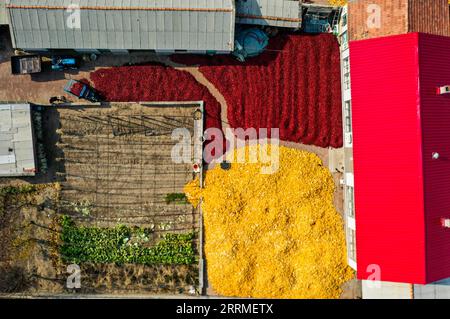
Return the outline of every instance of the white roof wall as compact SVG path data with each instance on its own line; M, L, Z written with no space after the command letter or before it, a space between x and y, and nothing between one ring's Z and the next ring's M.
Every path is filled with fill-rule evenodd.
M234 33L235 15L234 0L49 0L11 0L7 7L11 22L11 32L15 48L27 49L81 49L140 50L180 50L197 51L201 50L224 51L231 52L234 46ZM69 28L66 22L70 15L66 9L69 5L79 2L81 29Z
M34 143L33 138L32 128L31 109L29 104L0 104L0 176L6 177L11 176L31 176L35 175L33 171L36 167L35 166Z

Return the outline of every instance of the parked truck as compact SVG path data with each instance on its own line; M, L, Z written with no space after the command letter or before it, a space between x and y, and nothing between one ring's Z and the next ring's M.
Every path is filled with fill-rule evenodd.
M25 55L17 55L11 57L11 66L12 74L16 75L23 74L28 74L39 73L43 71L43 64L51 64L51 71L58 71L71 70L78 69L80 65L80 61L77 57L63 56L52 56L50 60L50 58L43 57L39 55L32 55L29 54Z
M76 80L69 80L67 84L65 85L64 90L66 92L81 99L84 99L94 103L99 102L101 102L103 99L99 93L94 89L88 85L80 81Z
M13 75L27 74L40 73L42 70L42 58L38 55L19 55L11 57L11 71Z

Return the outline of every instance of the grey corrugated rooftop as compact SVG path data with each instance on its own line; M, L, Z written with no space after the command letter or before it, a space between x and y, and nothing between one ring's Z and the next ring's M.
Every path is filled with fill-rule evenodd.
M234 42L235 9L233 0L78 0L11 0L7 6L14 47L25 49L63 49L156 50L166 51L176 50L229 52L233 50ZM79 3L80 9L81 29L72 29L68 27L66 22L70 14L66 9L73 3Z

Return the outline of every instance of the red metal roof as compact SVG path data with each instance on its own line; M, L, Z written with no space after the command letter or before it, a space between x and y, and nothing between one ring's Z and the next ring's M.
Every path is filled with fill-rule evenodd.
M385 281L425 284L450 277L450 229L443 228L439 220L443 217L450 217L450 96L436 95L437 86L450 85L450 38L419 33L350 42L350 51L353 123L357 259L359 279L373 278L372 265L380 266L380 280ZM433 151L441 154L438 160L432 160Z

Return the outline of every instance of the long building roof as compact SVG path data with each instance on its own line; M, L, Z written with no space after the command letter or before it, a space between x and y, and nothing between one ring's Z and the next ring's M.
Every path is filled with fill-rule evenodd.
M25 49L76 49L153 50L224 51L228 52L234 49L234 40L235 10L233 0L78 0L11 0L7 8L10 19L11 32L14 47ZM67 10L72 3L79 3L81 28L70 28L67 22L70 18L71 12Z

